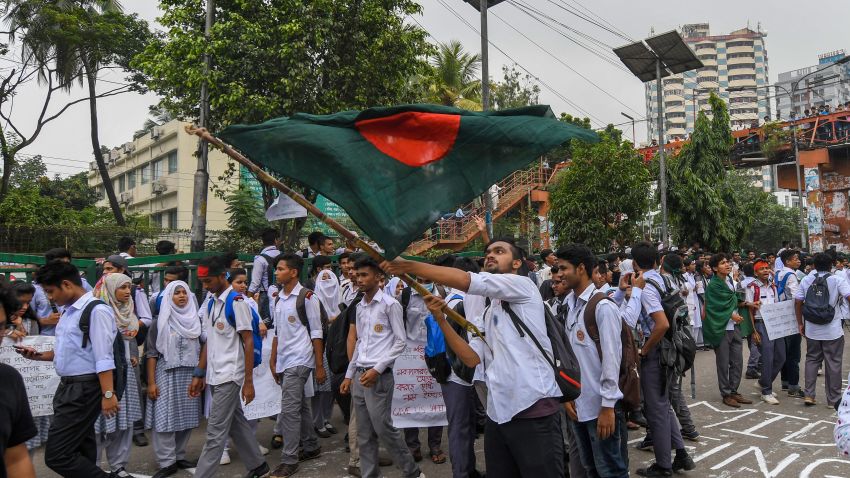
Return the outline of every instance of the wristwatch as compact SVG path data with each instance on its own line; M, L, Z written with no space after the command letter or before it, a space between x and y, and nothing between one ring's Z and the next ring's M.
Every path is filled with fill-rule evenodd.
M114 394L113 391L110 390L103 393L103 398L108 400L112 398L113 398Z

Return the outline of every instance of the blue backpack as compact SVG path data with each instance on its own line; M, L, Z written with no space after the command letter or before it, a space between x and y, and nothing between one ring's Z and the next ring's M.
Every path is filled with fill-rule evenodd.
M160 312L163 298L163 292L159 292L154 302L154 306L152 312L153 318L157 318Z
M260 333L259 328L260 318L258 314L252 307L248 306L252 316L253 347L254 353L254 366L255 368L262 363L262 345L263 339ZM232 327L236 328L235 319L235 315L233 307L234 300L243 300L240 294L231 290L225 301L225 317L228 323ZM211 318L214 300L208 300L207 313Z
M780 280L779 276L781 271L775 273L775 281L777 289L777 301L783 295L788 281L789 277L795 273L789 272Z

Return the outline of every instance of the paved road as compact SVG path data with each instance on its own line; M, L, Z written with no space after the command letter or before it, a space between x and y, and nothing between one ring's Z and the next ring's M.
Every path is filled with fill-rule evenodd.
M692 413L699 430L703 436L698 443L686 442L697 463L697 470L686 474L693 477L749 477L781 478L850 477L850 460L839 457L832 439L832 430L837 414L822 403L814 407L804 407L802 401L779 394L780 406L771 406L758 401L758 391L753 380L744 380L739 391L757 403L741 409L732 409L721 404L717 390L713 351L698 352L696 399L690 401ZM333 422L343 433L321 440L324 453L321 458L303 464L297 476L305 478L344 477L348 458L342 440L345 428L337 410ZM135 448L127 470L140 477L153 475L157 469L151 447ZM236 454L232 453L233 463L219 468L218 477L241 477L246 473ZM421 468L428 477L451 477L450 464L436 465L424 461ZM630 448L630 463L632 471L653 461L653 454ZM264 419L258 431L259 442L267 446L272 434L272 422ZM188 451L189 457L197 457L202 447L203 434L200 430L192 437ZM37 477L56 477L44 466L43 450L38 450L35 457ZM483 469L483 443L480 439L475 443L479 461ZM394 467L384 468L385 477L401 477L400 472ZM632 446L641 441L643 435L641 431L629 433ZM279 463L279 458L273 450L267 458L272 468ZM823 402L823 377L819 377L817 394ZM850 361L845 353L844 372L850 371ZM190 472L182 471L176 477L190 477ZM690 386L685 384L686 395L690 395ZM447 440L444 436L444 446L447 450Z

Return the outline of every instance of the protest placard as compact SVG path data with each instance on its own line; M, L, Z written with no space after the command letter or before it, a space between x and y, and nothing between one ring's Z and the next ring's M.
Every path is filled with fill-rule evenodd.
M250 420L268 417L280 413L281 409L281 388L274 380L269 367L269 363L273 338L273 331L269 331L263 342L262 354L263 358L262 364L254 368L253 373L253 381L255 392L255 397L253 401L247 405L243 405L243 409L246 419Z
M794 301L784 301L771 304L763 304L759 309L768 334L771 340L773 340L799 333L794 307Z
M419 340L408 340L407 345L402 355L397 358L393 367L394 381L394 387L391 407L394 426L398 428L425 427L447 425L446 411L441 388L428 370L424 357L425 341Z
M58 386L60 378L56 373L52 362L30 360L15 352L12 344L16 344L32 347L39 351L53 351L55 338L51 336L26 336L19 343L7 338L3 338L0 348L0 363L4 363L13 367L20 373L24 381L32 415L35 417L53 414L53 397Z

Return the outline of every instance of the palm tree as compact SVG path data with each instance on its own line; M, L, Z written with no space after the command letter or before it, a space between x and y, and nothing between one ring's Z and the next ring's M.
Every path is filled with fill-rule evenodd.
M430 59L430 63L433 69L431 84L429 89L436 102L448 106L454 106L471 110L481 110L480 94L481 86L479 74L481 63L479 55L466 52L460 42L455 39L447 43L441 43L437 51Z
M97 98L105 96L96 92L97 72L105 63L110 62L113 55L108 50L110 41L103 38L104 33L98 21L104 14L121 12L122 8L118 0L9 0L5 21L12 31L23 29L22 50L25 57L32 56L41 66L41 77L52 73L59 84L69 91L76 85L87 86L93 153L109 203L118 225L125 227L126 223L118 202L105 162L99 139L97 108Z

